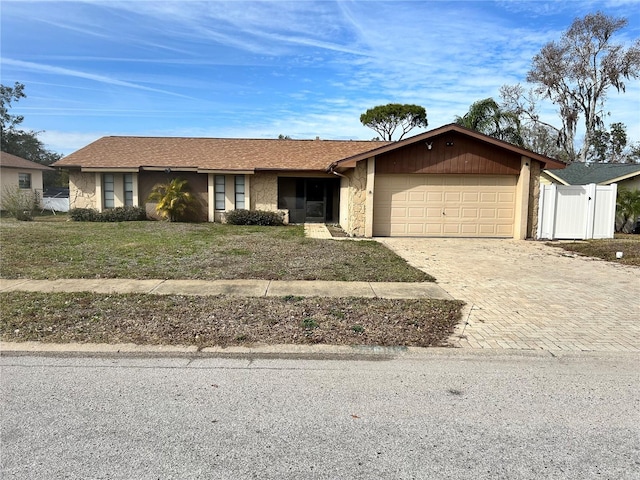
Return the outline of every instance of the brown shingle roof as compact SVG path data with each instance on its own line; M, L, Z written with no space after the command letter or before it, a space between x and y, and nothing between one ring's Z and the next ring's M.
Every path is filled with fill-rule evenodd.
M10 154L6 152L0 152L0 166L3 167L22 169L41 170L46 171L54 169L47 166Z
M113 168L165 167L178 168L197 168L207 170L325 170L332 162L376 148L390 142L360 141L254 139L198 138L166 137L111 137L104 137L69 155L56 163L56 167Z

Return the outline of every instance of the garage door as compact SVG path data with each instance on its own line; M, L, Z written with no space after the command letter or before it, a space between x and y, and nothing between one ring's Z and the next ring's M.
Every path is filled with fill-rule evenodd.
M472 175L380 175L375 176L374 211L373 236L452 236L485 237L512 237L514 228L516 176L510 175L494 176Z

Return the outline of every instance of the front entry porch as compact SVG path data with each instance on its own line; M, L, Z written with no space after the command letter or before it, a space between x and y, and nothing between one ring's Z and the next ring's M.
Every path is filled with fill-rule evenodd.
M278 177L278 208L289 210L289 223L315 223L336 222L339 215L339 193L340 183L338 179L332 178L320 178Z

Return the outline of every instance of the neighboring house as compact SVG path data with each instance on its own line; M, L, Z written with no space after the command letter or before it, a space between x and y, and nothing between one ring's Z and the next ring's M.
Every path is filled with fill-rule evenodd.
M28 192L26 191L36 192L42 199L43 187L43 172L54 170L51 168L5 152L0 152L0 209L2 209L2 197L6 194L7 190L17 188L21 191Z
M600 185L610 185L614 183L618 184L618 189L623 188L631 190L640 189L640 164L621 164L599 163L587 163L575 162L560 170L551 169L542 171L541 182L548 184L556 183L562 185L585 185L594 183Z
M123 205L144 205L153 185L178 177L187 179L203 205L203 220L218 221L231 209L286 210L291 223L314 222L338 223L352 236L449 236L526 238L536 232L540 173L543 168L563 168L563 163L465 128L452 124L397 142L311 140L278 140L186 138L104 137L57 162L54 166L69 169L71 208L86 207L102 210Z

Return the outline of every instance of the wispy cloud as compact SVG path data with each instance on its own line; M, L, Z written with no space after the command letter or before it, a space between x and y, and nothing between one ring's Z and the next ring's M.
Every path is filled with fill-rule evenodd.
M3 79L26 82L29 98L19 106L38 129L47 130L53 122L56 132L89 130L93 133L167 134L270 137L282 133L298 138L320 136L324 138L370 138L375 134L361 125L358 116L369 107L390 102L416 103L426 107L431 128L453 121L454 116L463 114L474 100L498 95L500 85L523 82L533 56L547 42L557 38L576 16L603 8L621 16L637 3L626 0L590 0L582 2L505 1L493 2L444 1L256 1L87 1L33 3L7 1L3 3ZM610 95L611 121L625 121L633 138L640 139L638 91L634 82L624 96ZM639 21L635 20L622 38L627 39L640 37ZM547 104L545 111L553 118L555 109Z
M137 84L102 75L89 73L56 66L23 61L4 57L1 62L8 66L18 67L25 70L64 76L68 76L90 80L101 83L157 93L184 98L192 98L192 97L178 93Z

